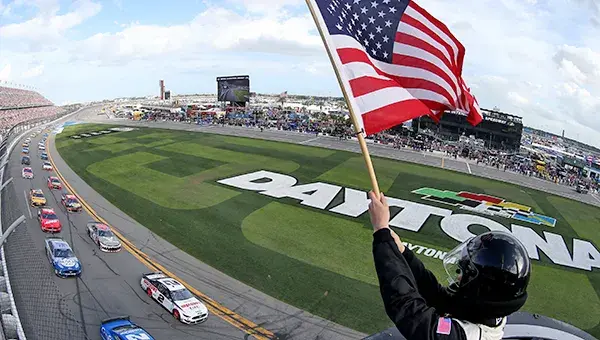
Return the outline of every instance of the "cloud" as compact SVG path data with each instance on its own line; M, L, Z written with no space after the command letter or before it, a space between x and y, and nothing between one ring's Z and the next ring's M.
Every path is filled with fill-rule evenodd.
M0 71L0 80L10 80L11 78L11 73L12 69L11 64L6 64Z
M44 66L45 65L41 64L24 71L21 77L24 79L34 78L39 76L43 74L44 70Z
M5 42L15 42L17 46L25 46L30 49L35 51L47 48L54 48L59 41L64 40L64 34L69 30L79 25L87 19L97 14L101 9L101 5L90 1L82 1L76 2L73 10L64 14L57 14L59 10L58 4L54 1L40 0L26 3L30 6L38 7L38 12L36 16L26 21L0 26L0 38ZM19 1L15 1L14 6L22 5Z
M109 64L116 62L129 63L135 60L177 54L185 58L188 55L197 55L199 51L240 51L254 53L286 54L295 56L310 55L322 55L324 49L319 37L310 33L314 25L308 14L294 17L286 17L266 15L257 18L244 16L224 8L210 7L187 23L169 26L131 24L118 33L98 33L72 46L72 54L77 59Z
M529 100L521 95L515 92L511 92L508 92L507 96L508 98L513 104L518 105L525 105L529 104Z

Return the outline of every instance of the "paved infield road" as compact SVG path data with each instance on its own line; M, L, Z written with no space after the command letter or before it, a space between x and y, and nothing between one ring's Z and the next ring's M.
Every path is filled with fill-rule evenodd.
M101 319L122 315L131 315L133 320L151 332L158 339L248 339L248 333L257 333L256 338L263 339L273 336L282 339L360 339L366 335L330 322L283 303L223 274L188 255L152 233L112 205L79 178L66 164L57 152L51 135L49 139L48 151L58 171L94 211L130 242L132 247L142 252L142 261L125 249L118 253L101 253L88 237L85 230L86 223L93 218L85 212L67 215L60 207L60 191L49 191L46 186L47 173L41 170L41 162L37 148L38 136L32 140L32 167L36 176L33 180L21 179L20 146L16 147L11 158L10 173L15 179L14 189L19 208L27 216L27 231L31 239L30 248L31 256L45 272L35 274L49 277L58 290L57 294L60 298L60 309L78 324L83 324L86 335L91 339L99 338L98 329ZM145 295L139 286L141 274L153 271L143 264L145 256L160 268L165 268L199 292L200 297L209 297L215 300L208 321L202 324L189 326L179 323L164 309ZM63 230L60 235L70 243L83 264L83 273L81 279L60 279L54 276L44 254L43 241L47 235L40 230L34 209L27 206L26 192L33 187L43 188L50 206L54 207L63 225ZM33 312L22 317L26 323L32 323L36 329L44 328L43 322ZM77 120L89 115L92 109L86 109L67 120ZM27 310L34 310L35 301L27 301Z
M93 243L86 233L86 223L94 219L85 212L77 213L67 213L60 204L61 190L49 190L46 185L47 177L56 173L41 170L41 162L37 148L38 137L32 139L31 156L35 178L31 180L21 178L20 147L16 147L11 157L10 174L14 179L14 203L27 218L27 224L18 228L25 228L30 240L28 245L27 274L34 281L42 277L47 285L56 291L58 310L48 311L52 314L60 311L82 327L70 329L72 339L99 339L99 326L102 319L123 315L130 315L132 320L145 328L158 339L243 339L245 333L218 317L211 315L205 323L198 325L185 325L177 321L164 309L148 297L140 287L139 282L142 274L152 271L126 250L116 253L104 253L99 251L97 245ZM69 242L83 265L83 273L80 279L61 279L54 275L44 252L44 239L50 235L42 232L36 218L36 209L28 205L28 191L33 188L43 188L49 207L53 207L63 226L62 232L58 234ZM25 323L29 323L36 336L31 336L27 333L30 339L49 339L52 327L52 315L43 315L42 311L32 311L36 314L28 313L33 308L18 308ZM44 306L40 300L28 302L39 309ZM17 285L14 289L18 295L21 287ZM39 298L39 296L29 296L31 300ZM31 272L31 268L36 268L37 272Z

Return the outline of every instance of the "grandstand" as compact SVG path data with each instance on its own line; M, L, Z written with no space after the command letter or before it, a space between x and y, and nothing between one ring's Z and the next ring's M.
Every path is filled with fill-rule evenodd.
M34 121L53 118L60 114L64 110L56 106L49 100L37 92L28 90L6 87L0 87L0 134L5 134L10 128L23 122Z
M448 111L444 113L439 123L426 116L412 120L412 128L415 133L425 130L433 131L444 140L459 141L461 136L472 136L476 139L484 141L486 147L491 149L512 150L514 151L519 150L523 128L522 118L517 116L495 110L481 109L484 119L480 124L474 127L469 124L465 118L466 114L454 111Z

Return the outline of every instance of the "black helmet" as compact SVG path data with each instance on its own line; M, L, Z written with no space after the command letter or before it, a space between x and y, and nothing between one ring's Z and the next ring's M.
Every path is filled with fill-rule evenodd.
M482 301L495 302L522 300L526 300L526 289L530 280L531 264L527 251L521 242L511 234L499 231L490 231L469 239L458 246L447 254L443 262L450 283L449 290L460 297Z

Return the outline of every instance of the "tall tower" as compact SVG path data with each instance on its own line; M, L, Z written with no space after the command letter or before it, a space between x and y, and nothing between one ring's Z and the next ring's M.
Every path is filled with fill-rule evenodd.
M165 93L164 86L164 80L159 80L160 94L160 100L164 100L164 91Z

